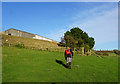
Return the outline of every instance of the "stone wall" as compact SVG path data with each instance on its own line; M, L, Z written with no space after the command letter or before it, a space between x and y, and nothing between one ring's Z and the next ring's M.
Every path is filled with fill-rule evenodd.
M30 33L24 32L14 29L10 29L3 32L7 35L17 36L22 37L31 38L35 37L35 35Z

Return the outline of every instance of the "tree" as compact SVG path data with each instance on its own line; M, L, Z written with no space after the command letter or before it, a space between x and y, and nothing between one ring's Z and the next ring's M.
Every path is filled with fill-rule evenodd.
M82 38L82 35L83 31L77 27L73 28L70 30L70 32L74 38L76 40L80 38L81 36Z
M81 37L80 39L79 37L77 45L79 48L83 46L84 44L84 42Z
M64 37L61 37L61 42L59 42L58 46L66 47L65 46L65 41Z
M86 53L90 48L91 47L87 44L84 45L85 51Z
M64 37L61 37L61 43L63 43L64 45L65 41Z
M64 37L66 44L66 46L68 46L72 48L73 50L75 46L75 41L73 37L69 35L67 35Z
M64 33L65 36L70 35L71 35L71 32L67 31L68 32Z
M95 44L94 38L90 37L88 40L88 42L91 50L94 46Z
M72 28L69 32L68 30L65 34L64 32L64 37L66 45L67 46L69 46L75 48L76 46L76 48L84 46L86 50L91 49L93 48L95 43L94 38L88 36L88 34L80 29L81 28L76 27L74 28Z

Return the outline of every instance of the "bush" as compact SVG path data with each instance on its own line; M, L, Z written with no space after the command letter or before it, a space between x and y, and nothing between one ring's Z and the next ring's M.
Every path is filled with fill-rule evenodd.
M113 50L115 54L120 55L120 51L115 49L116 50Z
M15 47L22 48L24 48L24 45L20 44L16 44L18 45L15 45Z
M104 56L108 56L110 55L106 52L104 52L103 54Z
M97 55L101 55L101 53L100 52L96 52Z

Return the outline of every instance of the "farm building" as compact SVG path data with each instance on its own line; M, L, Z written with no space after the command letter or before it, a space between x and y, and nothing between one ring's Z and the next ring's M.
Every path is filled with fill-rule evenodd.
M26 32L19 30L11 28L12 29L9 29L5 31L4 30L4 34L14 36L23 37L28 38L32 38L36 39L49 41L52 42L57 42L58 44L58 42L44 37L34 34Z
M43 37L39 35L26 32L11 28L12 29L9 29L5 31L1 32L1 34L4 34L2 38L2 44L4 45L13 46L18 44L23 43L25 47L35 49L49 50L58 51L56 50L60 51L64 51L65 50L65 46L63 47L64 46L60 46L60 43L56 41ZM79 51L74 50L76 49L73 50L77 53L79 53L84 56L86 54L92 55L91 54L91 50L86 52L85 51L84 47L81 47ZM13 36L18 36L16 37ZM34 39L39 39L37 40ZM23 37L25 38L22 38Z

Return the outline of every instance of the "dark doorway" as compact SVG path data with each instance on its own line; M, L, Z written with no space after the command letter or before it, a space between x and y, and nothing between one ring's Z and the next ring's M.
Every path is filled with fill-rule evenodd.
M8 33L8 35L11 35L11 33Z

